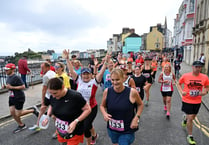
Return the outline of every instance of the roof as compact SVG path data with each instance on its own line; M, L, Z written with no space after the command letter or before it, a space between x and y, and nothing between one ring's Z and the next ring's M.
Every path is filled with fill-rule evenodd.
M129 37L140 37L138 34L134 33L133 33L128 36Z

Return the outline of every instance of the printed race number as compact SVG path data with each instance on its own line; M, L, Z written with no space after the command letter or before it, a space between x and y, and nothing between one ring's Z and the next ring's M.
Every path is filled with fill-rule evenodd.
M124 124L123 120L116 120L112 119L110 120L109 121L109 127L113 130L120 131L124 131Z
M55 126L61 133L67 133L68 126L68 122L67 121L63 121L57 118L56 117Z
M200 92L199 90L190 90L190 96L194 97L199 96Z

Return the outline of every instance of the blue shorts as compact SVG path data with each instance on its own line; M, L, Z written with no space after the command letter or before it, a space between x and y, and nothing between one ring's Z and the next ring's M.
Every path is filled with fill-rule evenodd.
M135 139L135 133L130 133L126 134L110 130L111 129L107 128L108 134L111 139L112 143L115 144L124 145L128 145L132 144Z

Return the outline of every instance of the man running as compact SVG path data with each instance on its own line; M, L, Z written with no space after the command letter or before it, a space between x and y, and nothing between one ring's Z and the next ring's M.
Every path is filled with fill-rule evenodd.
M200 61L194 61L192 67L192 72L184 74L179 80L179 88L182 95L182 111L185 112L186 116L184 116L184 118L182 122L182 126L184 127L187 126L188 133L187 140L189 144L195 145L196 143L192 135L193 121L197 115L200 107L201 106L202 96L206 95L209 89L209 82L208 77L204 74L200 73L203 65L202 64Z
M5 71L8 77L7 78L6 83L3 87L8 89L9 91L9 105L10 113L16 122L17 122L18 126L14 131L13 129L13 133L17 133L27 128L27 126L22 122L20 117L30 113L34 113L37 117L38 115L37 108L35 107L31 109L27 110L23 110L23 106L25 101L25 95L23 91L24 88L25 90L25 85L21 78L15 74L15 70L16 68L15 64L11 63L8 63L4 68Z

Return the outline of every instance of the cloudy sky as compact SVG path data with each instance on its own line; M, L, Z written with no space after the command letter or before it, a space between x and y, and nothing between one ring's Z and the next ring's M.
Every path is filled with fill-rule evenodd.
M12 55L16 52L24 52L29 48L36 52L50 49L54 49L56 53L61 53L64 48L67 48L71 50L77 50L84 51L90 48L101 48L106 49L106 43L108 39L112 37L112 34L120 34L123 27L135 28L135 32L140 35L149 32L149 27L160 23L164 24L165 16L167 17L168 28L173 32L173 27L174 19L183 0L104 0L0 0L0 55Z

